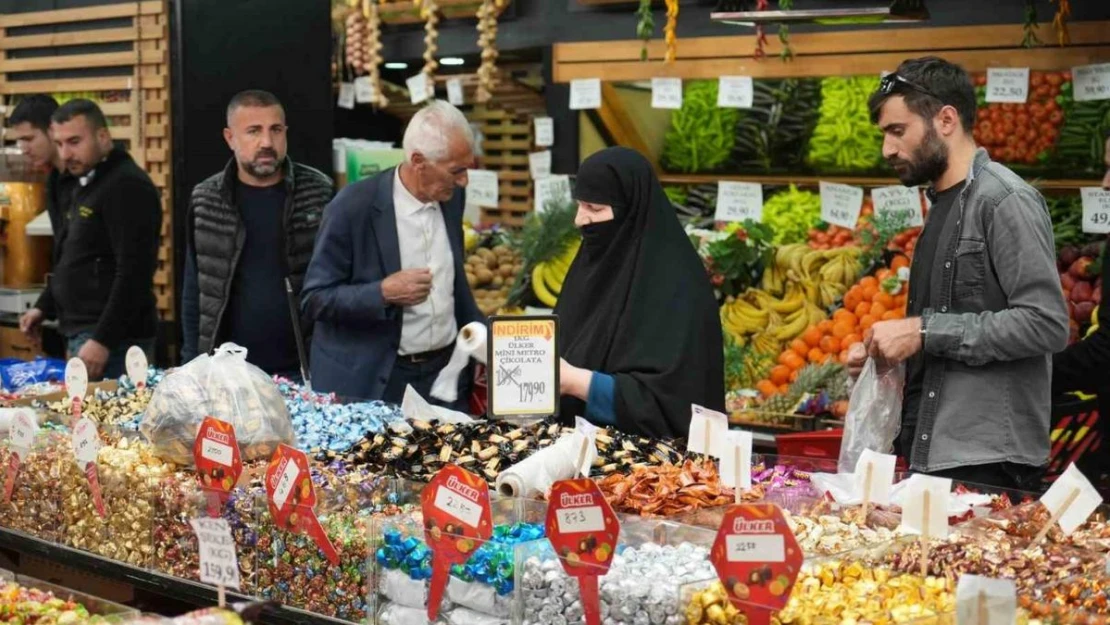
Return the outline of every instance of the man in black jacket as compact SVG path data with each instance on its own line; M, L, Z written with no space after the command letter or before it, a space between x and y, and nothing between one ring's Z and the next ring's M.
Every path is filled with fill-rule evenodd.
M35 307L24 314L20 325L28 335L37 335L44 319L58 318L60 332L66 336L69 354L84 361L91 380L122 375L126 351L134 343L152 355L157 321L153 285L161 223L160 193L147 175L123 149L114 148L104 115L94 102L78 98L59 107L52 116L51 134L64 172L52 177L49 186L49 213L54 234L53 273Z
M1106 451L1110 443L1110 302L1106 296L1108 284L1106 279L1110 257L1110 236L1103 250L1101 265L1103 279L1101 300L1098 307L1098 330L1054 356L1053 365L1053 396L1072 391L1097 394L1099 411L1098 428L1102 437L1102 450L1089 455L1089 471L1093 478L1110 473L1110 455ZM1103 189L1110 190L1110 135L1106 139L1104 159L1107 169L1102 182Z
M9 117L8 138L15 141L21 153L29 158L36 169L50 170L51 180L56 181L57 176L63 171L64 167L58 159L58 151L50 136L51 117L59 106L52 96L42 94L33 94L22 98Z
M187 243L183 292L184 362L229 340L247 349L247 360L269 373L299 378L299 359L287 285L292 289L293 303L297 303L323 210L333 195L333 182L325 174L287 158L286 115L276 96L264 91L248 90L234 96L228 106L224 138L235 155L221 172L196 185L189 204L186 231Z

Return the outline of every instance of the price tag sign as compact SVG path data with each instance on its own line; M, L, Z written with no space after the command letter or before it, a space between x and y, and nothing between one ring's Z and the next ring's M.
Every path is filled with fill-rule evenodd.
M578 578L586 624L599 625L601 621L598 588L598 578L608 572L618 543L620 527L615 514L594 480L583 478L556 482L552 485L545 525L547 537L568 575Z
M337 107L350 110L354 108L355 102L355 87L353 83L347 82L340 83L337 101Z
M374 90L373 85L369 76L363 76L355 79L354 84L354 98L357 103L367 104L372 103L374 98Z
M36 436L38 427L35 415L28 411L20 411L13 418L9 434L9 456L7 465L4 492L4 503L9 502L11 498L21 462L27 458Z
M492 534L492 523L488 485L482 478L456 465L449 465L441 469L421 493L421 504L425 527L425 539L432 552L432 575L428 592L427 615L429 620L436 621L451 566L465 562Z
M125 357L125 366L128 377L137 388L141 388L145 387L148 376L148 360L145 352L139 346L133 345L128 350Z
M1102 502L1102 498L1090 482L1074 464L1070 464L1060 477L1056 480L1040 500L1050 513L1054 521L1059 523L1061 530L1066 534L1070 534L1083 525Z
M466 204L490 208L498 207L499 197L498 176L496 171L473 169L468 169L468 184L466 188Z
M688 434L687 452L719 457L723 448L723 435L728 431L728 415L696 405L691 405L692 416Z
M837 183L832 183L821 181L819 187L821 206L821 219L827 223L843 227L855 231L862 207L863 188Z
M75 422L72 433L72 443L76 462L79 468L85 472L95 507L99 516L106 517L106 511L99 482L97 461L100 442L96 426L90 419L82 417Z
M339 565L339 556L315 514L316 495L310 476L307 456L301 451L281 443L271 459L264 478L270 515L277 527L298 533L304 533L313 539L332 565Z
M529 166L531 177L535 180L551 175L552 159L552 153L548 150L538 152L533 152L529 154Z
M68 360L65 370L65 382L67 397L71 399L83 400L87 392L88 386L88 376L87 369L83 361L75 357Z
M752 77L748 76L719 76L717 107L722 108L751 108L753 104L754 89Z
M866 448L858 459L854 474L856 490L860 499L876 505L888 505L890 501L896 463L896 456L888 454L880 454Z
M1073 89L1073 98L1078 102L1110 99L1110 63L1102 63L1075 67L1072 69Z
M594 78L590 79L579 79L571 81L570 94L570 101L569 108L572 110L579 110L598 109L601 105L601 86L600 79Z
M448 102L453 105L457 106L461 106L465 103L464 98L464 92L461 79L456 78L447 80L447 88Z
M194 440L193 453L197 474L208 500L208 514L212 517L219 516L220 505L227 501L229 492L236 486L243 469L241 456L234 427L230 423L208 416L203 421Z
M720 457L719 470L722 485L739 490L741 492L751 490L751 464L753 441L752 433L740 430L728 430L723 437L723 446Z
M906 228L922 227L924 222L921 199L921 193L919 187L893 186L872 188L871 192L875 213L881 215L903 216Z
M553 119L550 117L537 117L533 119L534 129L535 145L539 147L549 147L554 145L554 134Z
M549 176L535 180L533 184L535 195L535 209L537 213L542 213L554 207L558 207L573 202L570 186L569 175L550 175Z
M907 482L903 503L900 530L907 534L919 535L923 538L943 539L947 537L949 516L948 512L949 496L951 489L951 479L938 478L914 473Z
M1011 103L1025 103L1028 98L1029 76L1029 68L988 68L987 73L986 102Z
M682 83L681 78L662 77L654 77L652 80L652 108L661 109L681 109L683 100Z
M1011 625L1018 622L1016 589L1013 579L996 579L975 575L964 574L958 578L956 594L957 625Z
M803 554L780 509L772 504L745 504L730 507L725 514L710 552L709 558L734 605L740 608L742 604L759 606L769 610L780 610L787 602L803 561Z
M762 218L763 194L762 185L757 183L726 181L719 181L716 203L715 221L726 222L737 222L747 220L761 222Z
M422 72L410 77L406 81L406 86L410 94L410 100L412 104L420 104L431 98L434 93L433 87L430 83L430 78Z
M1082 228L1084 233L1099 234L1110 233L1110 191L1095 187L1085 187L1080 189L1082 204Z
M226 587L240 589L240 574L235 544L230 527L226 520L221 518L200 518L189 521L198 539L200 576L200 582Z
M558 318L554 315L537 315L533 316L494 316L489 319L487 373L490 418L557 415L559 407L559 383Z

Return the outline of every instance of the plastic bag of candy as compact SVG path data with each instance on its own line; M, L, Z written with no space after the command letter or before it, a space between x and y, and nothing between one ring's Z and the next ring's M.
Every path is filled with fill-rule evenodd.
M273 380L262 370L246 361L246 349L232 343L224 343L211 356L203 354L185 365L166 375L156 389L140 425L140 430L161 458L186 466L193 465L193 444L200 424L207 415L230 423L234 427L243 460L269 458L280 443L294 444L295 436L286 404Z
M46 382L63 382L66 363L60 359L40 358L30 361L9 358L0 360L0 382L5 390L12 392L17 392L30 385Z

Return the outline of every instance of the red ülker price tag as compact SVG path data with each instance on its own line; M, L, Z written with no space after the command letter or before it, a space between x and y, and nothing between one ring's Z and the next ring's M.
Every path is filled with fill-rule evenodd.
M432 576L430 582L427 610L429 620L437 619L440 604L446 587L451 565L464 563L492 535L492 521L488 486L484 479L455 465L448 465L439 471L421 493L421 503L425 529L425 540L432 552Z
M275 452L265 473L265 485L267 490L269 511L277 526L287 530L306 534L314 540L332 565L337 565L339 560L338 554L316 516L314 509L316 497L309 470L307 456L302 452L281 443Z
M780 509L769 503L731 506L725 514L709 557L733 604L749 613L749 623L756 625L770 622L771 612L784 608L803 561L803 554Z
M193 453L199 479L207 499L207 512L210 517L218 517L221 504L227 501L228 494L236 485L243 469L240 452L234 428L231 424L210 416L204 418L194 442Z
M73 428L72 442L77 465L86 475L95 507L100 517L106 517L106 512L98 476L97 460L100 442L96 425L90 419L82 417L77 420Z
M620 529L616 516L595 482L589 478L555 481L551 490L545 525L546 535L568 574L578 578L582 599L582 604L587 625L599 625L601 621L597 579L608 571L617 545Z

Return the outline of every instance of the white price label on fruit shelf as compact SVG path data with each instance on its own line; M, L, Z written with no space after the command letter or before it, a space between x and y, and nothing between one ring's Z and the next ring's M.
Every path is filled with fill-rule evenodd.
M533 121L534 125L535 145L539 147L551 147L554 143L554 134L553 119L550 117L536 117Z
M756 222L762 221L763 192L762 185L758 183L727 181L719 181L716 203L715 221L728 222L737 222L749 219Z
M1074 100L1079 102L1110 99L1110 63L1102 63L1075 67L1072 69L1073 89Z
M1029 76L1029 67L1024 68L988 68L987 72L986 97L986 102L1009 103L1025 103L1028 98Z
M903 215L905 219L905 228L923 227L923 216L921 200L921 190L917 187L908 187L899 185L884 187L877 187L870 190L874 206L874 210L877 215Z
M548 150L537 152L533 152L529 154L529 166L530 174L533 180L539 179L551 175L552 161L552 153Z
M70 359L67 363L65 371L65 385L68 398L84 398L88 387L88 376L87 369L83 361L75 357Z
M821 219L827 223L855 231L862 207L863 188L837 183L832 183L821 181L819 185L819 190L821 206Z
M354 99L356 103L367 104L372 102L374 98L374 92L373 85L369 76L363 76L355 79L354 84Z
M535 212L540 213L544 212L555 206L561 206L573 201L570 188L569 175L550 175L536 180L533 185L535 193Z
M447 81L447 88L448 102L453 105L458 106L462 106L465 100L463 87L461 79L454 78Z
M406 86L410 93L410 100L412 104L420 104L434 96L434 89L431 83L431 78L422 72L411 77L406 80Z
M337 101L337 107L345 109L353 109L355 104L355 87L353 83L347 82L342 82L340 85Z
M1082 232L1093 234L1103 234L1110 233L1110 191L1095 187L1085 187L1080 189L1082 204Z
M682 82L681 78L663 77L654 77L652 80L652 108L661 109L681 109L683 100Z
M200 577L200 582L237 589L240 588L240 575L235 544L228 521L221 518L200 518L189 521L198 538Z
M751 76L719 76L717 107L722 108L751 108L753 104L754 93L753 80Z
M496 208L499 201L498 176L496 171L471 169L467 171L469 180L466 190L466 204L490 208Z
M75 456L78 467L82 470L90 463L96 463L100 446L96 424L86 417L81 417L73 427L72 442Z
M601 88L600 79L594 78L589 79L580 79L572 80L570 90L570 100L569 109L574 110L599 109L601 105Z

